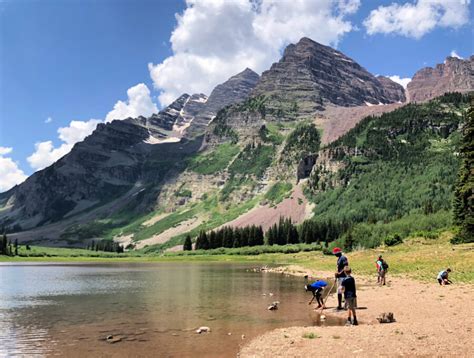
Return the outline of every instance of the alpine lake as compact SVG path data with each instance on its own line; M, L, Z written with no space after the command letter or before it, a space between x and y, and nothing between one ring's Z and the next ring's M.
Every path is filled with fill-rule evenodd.
M304 290L305 279L281 274L254 270L255 265L228 263L192 263L48 264L34 264L8 263L0 264L0 356L122 357L139 356L170 357L235 357L243 344L262 333L277 328L297 326L338 325L343 323L334 318L322 322L319 315L308 303L312 296ZM269 306L275 301L279 301L278 310L268 310ZM209 327L211 332L195 333L201 326Z

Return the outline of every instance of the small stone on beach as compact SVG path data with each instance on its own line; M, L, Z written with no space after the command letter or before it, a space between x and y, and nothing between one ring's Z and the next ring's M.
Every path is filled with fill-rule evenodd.
M196 330L196 334L197 332L198 334L210 332L211 330L210 328L206 326L203 326L201 327Z

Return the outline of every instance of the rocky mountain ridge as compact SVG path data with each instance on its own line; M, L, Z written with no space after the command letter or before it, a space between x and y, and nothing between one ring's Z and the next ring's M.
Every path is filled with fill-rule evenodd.
M417 72L407 86L408 100L412 102L424 102L448 92L459 92L464 93L474 91L474 56L470 56L467 60L454 57L447 57L444 63L436 65L434 68L428 67L422 69Z
M134 205L137 210L148 210L152 208L158 192L160 183L171 168L179 166L183 159L201 148L204 133L210 121L221 107L241 101L252 89L259 75L247 69L217 87L209 98L203 94L184 94L160 112L147 117L130 118L99 124L93 133L75 145L72 151L47 168L33 174L23 183L0 195L0 225L25 229L43 225L95 208L130 192L135 187L139 187L143 192L148 187L147 192L140 195L141 202Z
M303 123L315 123L334 134L322 133L325 144L345 133L365 116L378 115L396 108L405 100L404 88L385 77L372 75L350 58L331 48L304 38L297 44L288 46L282 59L260 77L250 69L246 69L215 88L208 97L203 94L184 94L162 111L149 117L130 118L99 125L92 135L76 145L70 153L49 167L34 174L22 184L0 195L0 224L14 231L33 229L30 233L18 237L33 238L38 227L49 236L54 223L56 238L68 230L68 237L74 237L75 230L67 229L80 224L96 226L98 220L109 222L109 218L142 216L157 210L172 215L195 210L188 208L210 200L217 208L256 204L255 199L279 183L290 185L301 176L296 173L303 160L306 172L317 154L296 145L289 156L285 150L287 137ZM197 225L208 225L201 216L193 222ZM113 225L125 225L121 220Z
M283 56L279 62L273 64L270 69L262 73L261 79L253 91L254 95L264 94L269 97L271 105L277 108L282 105L292 106L296 105L301 114L306 115L322 109L328 104L343 106L374 105L391 103L405 100L403 87L387 78L379 79L371 74L352 59L331 47L322 45L308 38L302 38L298 43L289 45L285 50Z

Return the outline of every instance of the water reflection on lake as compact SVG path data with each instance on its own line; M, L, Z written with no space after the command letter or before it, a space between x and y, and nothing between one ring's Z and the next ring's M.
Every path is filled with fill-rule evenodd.
M315 321L307 304L310 296L303 291L303 279L278 274L252 272L249 266L238 264L165 263L141 264L124 264L83 265L0 265L0 356L28 355L93 356L161 356L172 357L195 356L235 356L240 346L248 339L273 328L297 325L313 325ZM193 331L200 326L211 326L211 333L198 335ZM281 301L280 310L268 311L267 306L274 301ZM119 342L111 344L103 340L110 335L119 338Z

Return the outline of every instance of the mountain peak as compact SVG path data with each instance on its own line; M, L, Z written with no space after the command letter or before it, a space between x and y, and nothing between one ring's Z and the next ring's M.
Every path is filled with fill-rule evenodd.
M231 77L226 81L216 86L211 93L206 104L206 112L209 114L215 115L219 109L231 104L240 102L247 98L256 85L260 78L258 74L249 68L245 68L243 71Z
M316 42L304 36L298 43L288 45L281 60L271 66L270 70L263 72L260 80L253 94L257 95L264 94L269 98L269 105L279 109L285 103L290 108L295 102L299 110L299 114L305 116L323 108L327 104L332 104L340 106L357 106L367 104L382 104L398 102L403 95L403 89L393 97L393 90L386 90L379 80L349 57L334 49Z
M248 67L247 66L244 70L236 75L235 76L243 75L247 76L250 75L254 76L252 75L257 75L258 77L258 74L254 71Z

